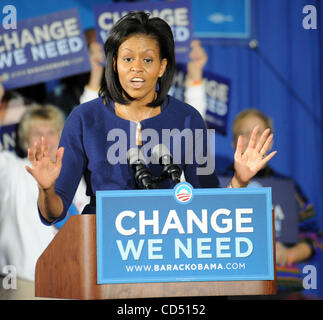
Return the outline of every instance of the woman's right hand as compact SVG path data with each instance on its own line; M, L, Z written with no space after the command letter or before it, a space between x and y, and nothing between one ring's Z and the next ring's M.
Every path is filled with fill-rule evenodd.
M26 165L26 170L34 177L37 182L40 189L46 190L54 187L56 181L60 173L62 165L62 161L64 152L64 148L60 147L57 151L56 156L56 163L51 159L48 152L48 148L46 140L43 136L41 139L41 145L37 142L35 142L33 151L28 147L28 158L32 165L32 168Z

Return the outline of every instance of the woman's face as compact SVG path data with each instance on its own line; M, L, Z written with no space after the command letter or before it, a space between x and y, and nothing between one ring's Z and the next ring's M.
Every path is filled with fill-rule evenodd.
M167 59L160 60L159 47L158 41L149 36L140 34L138 35L130 36L119 46L116 64L120 83L124 91L130 96L138 101L142 101L144 105L153 101L155 97L156 85L158 78L164 74L167 63Z
M48 146L48 150L50 158L54 161L56 160L56 153L59 143L60 137L58 131L56 127L52 122L44 120L35 120L32 125L30 129L28 140L28 147L32 149L34 148L34 144L37 140L40 146L41 142L41 136L45 137Z

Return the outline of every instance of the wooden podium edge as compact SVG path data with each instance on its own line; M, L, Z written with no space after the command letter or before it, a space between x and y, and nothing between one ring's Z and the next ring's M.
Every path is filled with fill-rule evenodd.
M35 296L52 298L93 300L98 299L112 299L156 298L175 297L212 296L262 295L271 295L276 293L276 268L274 227L273 231L274 251L274 280L223 281L206 281L146 283L97 284L96 220L96 215L77 215L69 218L65 224L39 258L36 265L35 278Z

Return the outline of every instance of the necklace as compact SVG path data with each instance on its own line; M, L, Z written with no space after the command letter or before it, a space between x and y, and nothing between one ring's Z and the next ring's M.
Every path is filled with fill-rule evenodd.
M136 123L136 144L137 146L141 146L142 144L142 126L140 120L137 119L133 120L133 119L130 115L128 110L126 106L125 108L126 112L129 119L130 120ZM154 108L151 107L149 113L143 118L145 119L150 118L151 115Z

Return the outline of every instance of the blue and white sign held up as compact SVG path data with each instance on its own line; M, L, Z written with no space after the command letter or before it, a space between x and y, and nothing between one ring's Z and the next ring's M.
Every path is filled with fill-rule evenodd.
M195 189L189 184L184 182L177 185L174 189L144 190L97 191L97 250L98 284L154 282L204 281L259 280L274 280L272 213L271 188L247 189Z
M77 9L71 9L37 17L23 20L17 23L17 30L6 30L0 27L0 76L5 89L12 89L60 78L89 71L91 68L86 41L80 23Z
M202 115L205 119L208 129L214 129L217 134L227 135L228 118L230 109L230 97L232 88L231 84L231 80L227 78L208 71L204 71L203 75L204 85L205 83L207 109L205 115ZM186 75L186 66L177 63L176 71L172 87L171 86L170 94L174 97L184 102L185 83Z
M4 150L15 150L16 144L16 137L18 124L11 124L9 125L1 125L0 128L0 152Z
M251 0L225 0L227 1L220 0L204 1L202 6L200 0L192 0L192 7L194 27L194 37L202 39L205 38L239 39L248 39L251 35Z
M104 44L105 41L113 25L123 16L132 11L145 11L150 13L152 17L158 17L166 21L172 29L175 43L175 48L176 62L187 63L189 57L190 47L190 43L192 39L192 25L191 2L186 0L176 0L178 1L167 2L143 2L111 4L97 5L94 8L98 41Z

